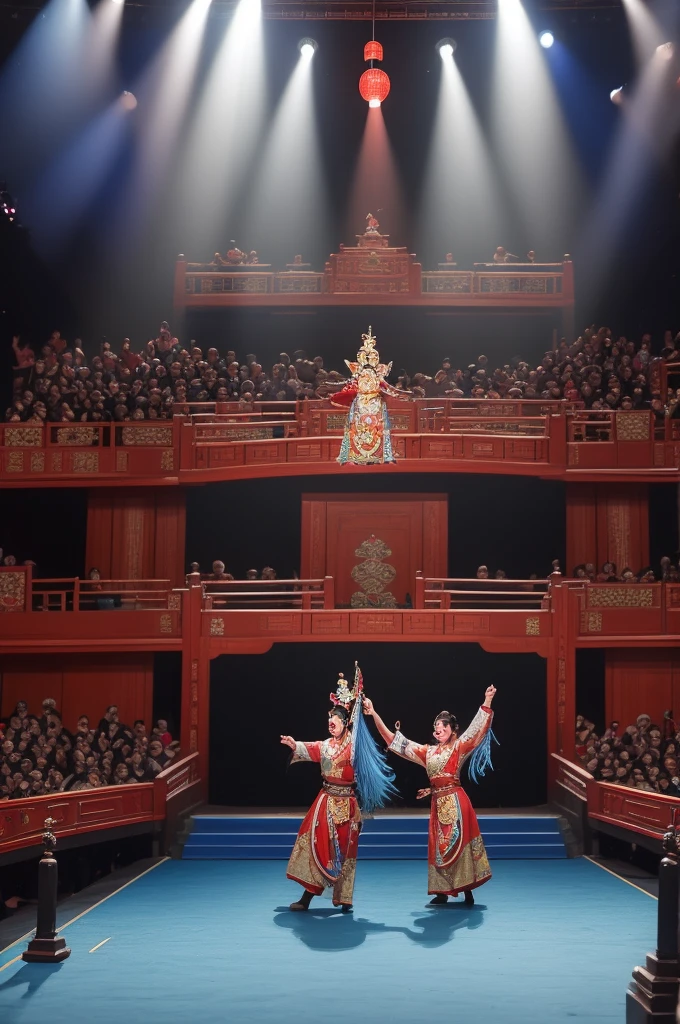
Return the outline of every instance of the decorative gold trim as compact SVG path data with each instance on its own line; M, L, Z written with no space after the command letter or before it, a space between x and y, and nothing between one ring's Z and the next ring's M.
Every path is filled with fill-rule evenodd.
M72 462L72 468L74 473L95 473L99 471L99 452L74 452Z
M161 457L161 464L160 466L161 470L174 470L174 451L170 449L162 452Z
M24 453L20 450L15 451L9 451L6 458L6 472L23 472L24 468Z
M42 447L42 442L43 428L38 426L36 427L6 427L4 433L4 444L6 448L15 447Z
M588 589L588 608L648 608L657 607L658 603L654 601L654 591L648 587L643 587L638 584L619 584L611 586L599 586Z
M39 451L37 452L31 452L31 472L44 472L45 468L45 451Z
M212 618L210 621L210 636L224 636L225 630L225 626L224 619L220 617L221 618Z
M602 632L602 613L598 612L587 612L587 632Z
M118 450L116 453L116 472L126 472L128 468L128 452Z
M160 632L164 634L172 633L173 630L172 625L172 617L169 613L165 613L160 615Z
M526 636L540 636L540 621L539 617L532 616L526 618L525 626Z

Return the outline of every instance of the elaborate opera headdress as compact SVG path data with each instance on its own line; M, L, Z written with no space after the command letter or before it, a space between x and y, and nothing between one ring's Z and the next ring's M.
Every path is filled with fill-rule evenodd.
M362 334L362 344L357 353L357 362L355 363L345 360L346 364L354 375L361 368L369 366L378 372L378 374L384 377L388 375L392 367L392 362L389 365L381 364L379 353L376 347L377 337L372 334L372 328L370 325L367 333Z
M354 770L360 807L364 814L371 814L377 809L384 806L392 796L398 792L394 784L395 775L388 765L384 754L378 747L369 730L362 711L363 697L363 677L357 662L355 665L354 686L350 689L344 675L340 672L336 692L330 694L330 699L336 710L343 709L343 719L347 714L352 727L352 743L351 762Z

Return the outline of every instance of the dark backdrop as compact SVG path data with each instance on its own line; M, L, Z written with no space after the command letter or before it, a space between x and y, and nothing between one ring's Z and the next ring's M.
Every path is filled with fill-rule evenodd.
M576 651L576 712L583 715L595 724L596 730L601 736L608 724L605 720L605 649L586 649Z
M412 740L424 743L431 739L433 717L445 708L455 713L465 729L483 700L486 687L493 682L497 687L494 731L501 746L493 745L494 770L478 785L463 783L474 804L479 807L513 807L537 805L546 801L546 723L545 661L534 654L488 654L475 644L280 644L274 646L266 655L220 657L211 663L210 748L210 802L224 805L304 807L310 803L319 788L319 766L296 764L286 768L289 751L280 745L280 734L292 734L296 739L315 740L327 735L328 694L335 690L339 670L352 679L354 659L359 660L368 694L388 726L400 719L403 732ZM416 790L428 784L424 770L390 754L401 796L394 806L424 806L415 800Z
M141 223L126 223L126 216L137 216L135 205L127 202L131 182L133 130L123 153L50 263L70 304L47 297L40 274L33 271L29 287L49 299L26 311L33 328L44 333L58 324L69 336L80 335L88 346L98 346L102 333L115 340L127 334L144 341L169 312L174 258L180 250L195 259L224 248L232 236L280 265L301 249L318 267L347 235L347 210L355 163L366 118L366 106L357 94L357 80L363 68L362 49L370 33L370 22L264 22L269 112L273 112L297 57L296 42L309 31L320 43L313 70L320 147L329 202L325 217L310 208L300 229L284 235L276 222L264 226L259 237L248 237L249 188L264 157L264 139L255 154L243 194L234 198L230 210L215 210L209 237L197 232L194 205L201 197L181 191L173 174L155 190L155 207ZM474 233L453 238L424 237L418 213L440 75L436 41L451 30L459 43L456 56L484 132L492 115L495 22L473 20L448 27L445 22L379 22L378 31L393 88L383 111L407 202L402 216L387 210L382 223L396 244L407 244L430 267L453 245L462 261L489 256L475 244ZM561 63L557 47L547 59L556 68L555 85L587 183L582 206L565 237L551 238L543 255L558 258L567 250L575 256L579 287L588 283L588 255L601 247L586 239L591 202L609 167L608 154L621 114L609 101L610 89L634 79L634 63L624 11L570 10L550 13L550 25L564 51ZM680 176L677 159L657 168L628 222L625 243L608 249L608 282L579 314L579 321L608 320L616 330L638 333L649 326L657 333L677 318L678 228L680 220L677 199ZM16 3L0 11L0 154L0 173L21 205L34 180L86 126L76 104L62 103L54 119L39 132L25 115L26 90L19 76L11 91L2 89L19 58L18 45L37 14L33 6ZM134 88L186 6L170 2L161 11L125 5L114 96L121 88ZM503 166L498 163L508 247L517 253L535 245L511 199ZM215 9L211 14L199 76L189 113L222 35L224 14ZM7 337L21 311L2 297L0 329ZM545 27L547 16L538 4L528 4L536 29ZM28 86L44 71L45 59L35 68L24 66ZM675 0L664 0L668 23L678 15ZM16 256L8 252L0 279L2 284ZM39 244L40 224L30 225ZM328 230L314 230L323 219Z
M19 563L29 559L35 561L34 576L49 578L84 576L86 569L84 564L87 516L87 488L60 488L46 489L4 489L0 498L0 543L5 555L14 555Z
M449 493L449 572L454 576L472 576L480 563L488 564L491 571L502 567L510 577L525 578L532 573L548 576L553 558L565 559L565 504L563 483L532 478L469 474L367 475L361 477L317 476L310 478L252 480L220 483L187 489L187 562L198 561L203 572L209 572L213 559L221 559L236 578L243 578L248 568L274 567L281 579L300 569L301 499L303 493Z
M165 651L154 653L153 678L153 723L146 723L149 730L160 717L168 721L168 728L174 739L179 739L181 718L181 690L182 656L180 652ZM188 754L188 750L182 754Z

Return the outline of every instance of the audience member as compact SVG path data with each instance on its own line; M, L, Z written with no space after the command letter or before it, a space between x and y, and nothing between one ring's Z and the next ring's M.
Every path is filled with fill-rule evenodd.
M599 737L594 724L582 715L577 715L575 750L576 756L595 779L637 789L680 796L680 778L678 772L678 752L680 748L680 731L676 732L671 710L664 712L664 729L653 723L647 714L639 715L634 725L630 725L619 735L620 723L614 720Z
M73 734L66 729L53 699L49 698L43 701L41 717L30 714L26 702L20 701L10 716L8 723L0 723L0 801L60 791L85 789L141 781L149 781L176 756L178 745L169 732L167 720L160 719L150 739L147 735L143 720L137 720L132 728L120 722L116 705L108 707L97 728L91 730L88 716L80 716Z
M326 370L322 356L309 357L304 350L295 351L292 359L283 352L268 374L252 352L240 364L232 350L222 357L215 347L205 351L193 343L183 346L164 320L157 337L135 353L126 337L118 355L105 343L100 354L87 361L78 338L71 347L56 330L37 355L16 336L12 343L16 359L13 401L5 416L7 421L39 424L58 422L98 423L171 418L174 412L205 401L238 403L239 410L250 411L254 402L290 401L327 398L343 386L347 371ZM661 395L660 363L679 359L680 336L667 332L660 356L651 357L651 337L645 333L638 344L622 336L615 340L610 329L589 327L570 345L565 338L554 350L547 351L537 367L518 359L492 370L484 354L464 369L454 369L447 357L432 377L420 372L410 376L402 369L395 386L419 397L568 400L596 410L651 409L660 421L667 416L680 417L680 388ZM502 249L500 261L504 263L507 253Z

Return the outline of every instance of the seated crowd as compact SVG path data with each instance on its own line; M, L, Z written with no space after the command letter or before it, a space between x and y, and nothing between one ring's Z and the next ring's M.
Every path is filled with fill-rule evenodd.
M626 786L631 788L662 793L672 796L680 796L680 733L670 711L665 711L662 727L653 723L647 714L638 715L636 723L621 730L619 721L612 721L602 736L598 736L593 723L579 714L576 721L576 755L589 773L597 780Z
M591 582L604 583L645 583L666 582L675 583L680 582L680 573L677 565L673 564L669 556L662 556L657 571L651 566L645 566L636 573L629 567L624 567L619 573L614 562L605 562L598 573L593 563L582 563L576 566L573 571L573 577L577 579L586 579Z
M4 417L11 422L94 422L166 419L186 403L230 402L247 412L255 402L326 399L343 386L347 371L326 370L322 356L309 357L303 350L281 355L268 374L253 352L240 361L233 350L220 354L214 346L205 352L193 342L183 346L164 320L157 337L135 352L128 338L116 354L106 342L99 356L86 358L79 338L70 345L57 330L37 354L17 336L12 342L16 358L13 400ZM556 349L546 352L538 367L517 359L493 370L484 354L465 368L456 369L447 357L432 376L421 372L410 375L404 368L397 374L396 387L418 398L527 399L564 400L582 403L587 409L651 409L660 417L680 414L680 389L662 396L659 363L680 361L680 336L666 330L658 358L652 356L652 336L645 334L638 343L621 336L615 340L610 329L589 327L572 345L563 339Z
M77 790L129 783L150 781L168 765L176 755L179 744L172 739L165 720L160 720L148 734L144 721L138 719L131 727L119 721L117 706L109 706L96 727L91 725L87 716L80 716L73 733L65 727L54 700L49 698L43 701L40 715L29 713L27 702L19 701L6 722L0 722L0 801L65 791Z
M207 583L222 582L229 582L235 580L235 576L230 573L226 572L226 567L224 562L220 560L215 560L212 564L212 572L208 573L201 573L200 565L197 561L190 564L189 575L200 575L202 581ZM259 572L254 568L247 570L244 579L246 581L275 581L277 578L277 573L272 567L266 566ZM297 578L297 574L293 573L293 578Z

